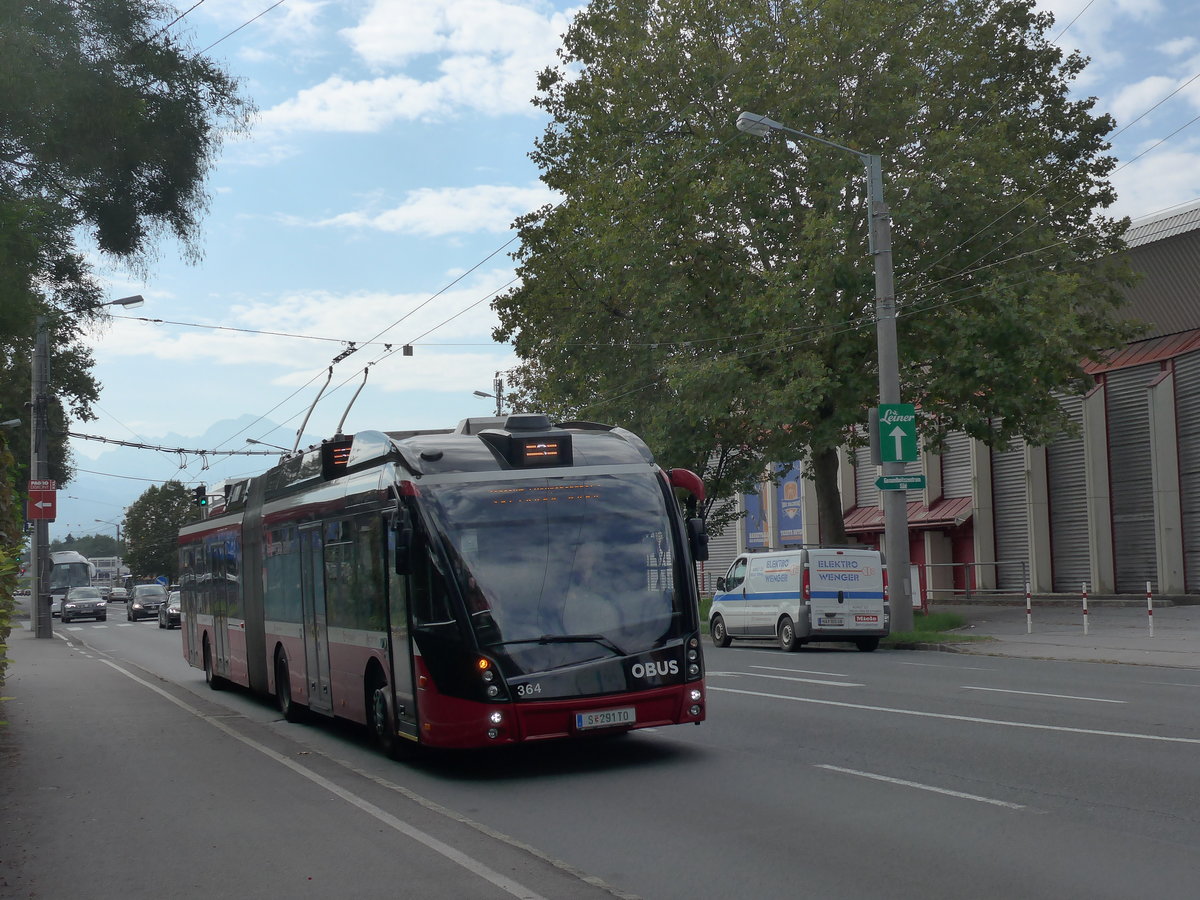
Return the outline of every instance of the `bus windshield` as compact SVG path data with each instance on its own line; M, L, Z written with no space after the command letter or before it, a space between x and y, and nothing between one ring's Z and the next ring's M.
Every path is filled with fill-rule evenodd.
M50 585L49 592L66 594L70 588L91 585L90 568L86 562L54 563L50 573Z
M679 636L686 599L676 587L689 583L679 574L664 491L653 473L598 475L425 485L421 488L454 571L448 574L458 583L479 644L499 650L517 671L533 672L606 656L626 655L651 649Z

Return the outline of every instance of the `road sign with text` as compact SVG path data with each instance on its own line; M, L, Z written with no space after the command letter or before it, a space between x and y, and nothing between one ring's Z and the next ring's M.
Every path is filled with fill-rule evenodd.
M887 463L915 462L919 457L915 407L911 404L880 404L878 408L877 426L881 462Z
M875 483L877 488L881 490L924 490L926 486L926 477L922 475L885 475L877 478Z

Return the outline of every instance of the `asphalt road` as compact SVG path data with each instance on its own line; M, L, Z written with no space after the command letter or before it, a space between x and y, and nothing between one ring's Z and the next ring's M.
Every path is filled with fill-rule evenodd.
M56 640L27 663L21 655L32 636L14 634L6 714L12 725L1 772L8 777L0 834L30 833L18 859L0 843L0 871L27 896L191 896L219 892L236 896L631 896L648 898L811 897L833 898L1194 897L1200 873L1197 754L1200 750L1200 671L901 651L810 650L789 654L764 646L707 647L709 721L580 746L553 744L496 754L453 754L400 765L377 756L358 729L333 725L288 725L267 704L240 692L211 692L180 656L178 631L161 631L150 621L130 625L115 602L108 623L55 625L78 649ZM97 853L80 852L79 838L94 825ZM428 836L463 856L448 855Z

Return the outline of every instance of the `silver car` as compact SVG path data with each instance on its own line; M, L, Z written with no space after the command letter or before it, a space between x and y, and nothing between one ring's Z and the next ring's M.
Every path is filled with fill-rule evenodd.
M93 618L99 621L105 621L107 614L107 602L98 587L76 587L70 589L62 604L61 613L61 619L64 624L79 618Z

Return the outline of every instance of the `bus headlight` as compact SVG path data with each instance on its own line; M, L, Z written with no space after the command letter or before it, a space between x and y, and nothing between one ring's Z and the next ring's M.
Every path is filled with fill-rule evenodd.
M702 691L698 689L693 688L690 693L690 698L693 703L699 702L702 698Z
M503 713L499 711L493 711L488 718L490 722L495 725L499 725L503 723Z

